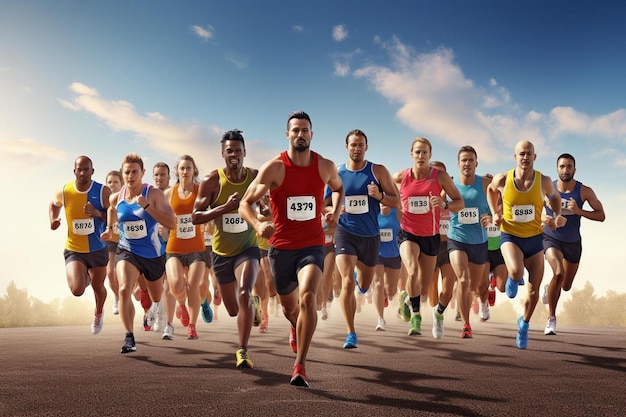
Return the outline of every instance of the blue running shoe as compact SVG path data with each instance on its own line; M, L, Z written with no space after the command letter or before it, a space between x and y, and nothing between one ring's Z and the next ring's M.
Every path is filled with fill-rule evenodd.
M201 310L203 321L207 323L211 323L213 319L213 312L208 302L208 298L205 298L203 302L201 304Z
M524 286L525 285L525 281L523 277L518 281L518 285L520 286Z
M361 294L366 294L367 292L367 290L364 290L360 287L357 276L357 272L355 270L354 275L354 279L355 285L358 290Z
M516 339L516 344L519 349L526 349L528 345L528 334L529 324L523 320L523 316L518 317L518 333Z
M356 333L348 333L345 342L343 346L343 349L352 349L357 348L357 337Z
M516 296L518 291L519 281L516 281L509 277L508 276L505 287L505 291L507 296L512 299Z

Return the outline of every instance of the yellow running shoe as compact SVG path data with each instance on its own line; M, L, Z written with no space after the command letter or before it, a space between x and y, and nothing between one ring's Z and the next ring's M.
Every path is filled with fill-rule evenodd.
M244 349L240 349L236 351L236 366L239 368L253 368L253 364L246 350Z
M405 322L409 322L411 318L411 312L410 308L406 302L408 298L408 293L405 291L403 291L399 293L399 313Z
M252 300L254 312L253 325L255 327L261 326L260 325L262 321L262 316L260 298L258 295L252 295Z

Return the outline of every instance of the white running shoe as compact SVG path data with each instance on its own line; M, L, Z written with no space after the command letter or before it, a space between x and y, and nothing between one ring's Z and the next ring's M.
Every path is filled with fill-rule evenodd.
M161 332L165 330L166 324L166 320L162 302L160 301L158 302L154 302L150 309L149 313L150 315L150 311L154 310L154 318L155 316L154 322L152 328L154 332Z
M440 339L443 337L444 331L444 318L443 314L439 314L436 309L436 308L437 307L433 308L433 317L432 334L435 339Z
M479 317L482 322L489 320L490 316L490 310L488 301L487 300L484 302L480 302L480 310Z
M386 331L386 323L383 317L379 317L378 320L378 322L375 330L378 331Z
M543 286L543 289L541 297L541 302L546 305L550 304L549 303L549 299L548 294L549 285L547 284Z
M548 319L546 327L544 331L545 336L546 335L556 335L557 320L555 316L550 316Z
M93 321L91 325L91 333L95 335L100 333L103 327L103 312L99 316L94 313L94 317Z
M163 333L162 338L164 340L173 340L174 327L170 324L167 324Z
M119 297L115 297L113 306L112 311L114 315L118 315L119 313Z

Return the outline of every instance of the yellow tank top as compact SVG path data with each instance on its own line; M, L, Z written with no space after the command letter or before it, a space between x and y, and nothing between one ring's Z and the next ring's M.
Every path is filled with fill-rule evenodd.
M531 187L526 191L521 191L517 189L514 180L515 169L511 169L507 174L502 196L503 200L503 220L500 227L501 231L517 237L523 238L532 237L541 234L543 231L541 223L541 215L543 204L543 193L541 187L541 173L538 171L534 171L535 176Z

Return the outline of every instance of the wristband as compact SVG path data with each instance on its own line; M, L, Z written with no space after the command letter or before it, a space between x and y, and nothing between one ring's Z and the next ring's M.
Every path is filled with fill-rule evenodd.
M449 202L446 200L444 208L445 209L447 210L449 207Z
M150 205L150 203L148 203L144 208L143 206L143 210L147 210L147 209Z

